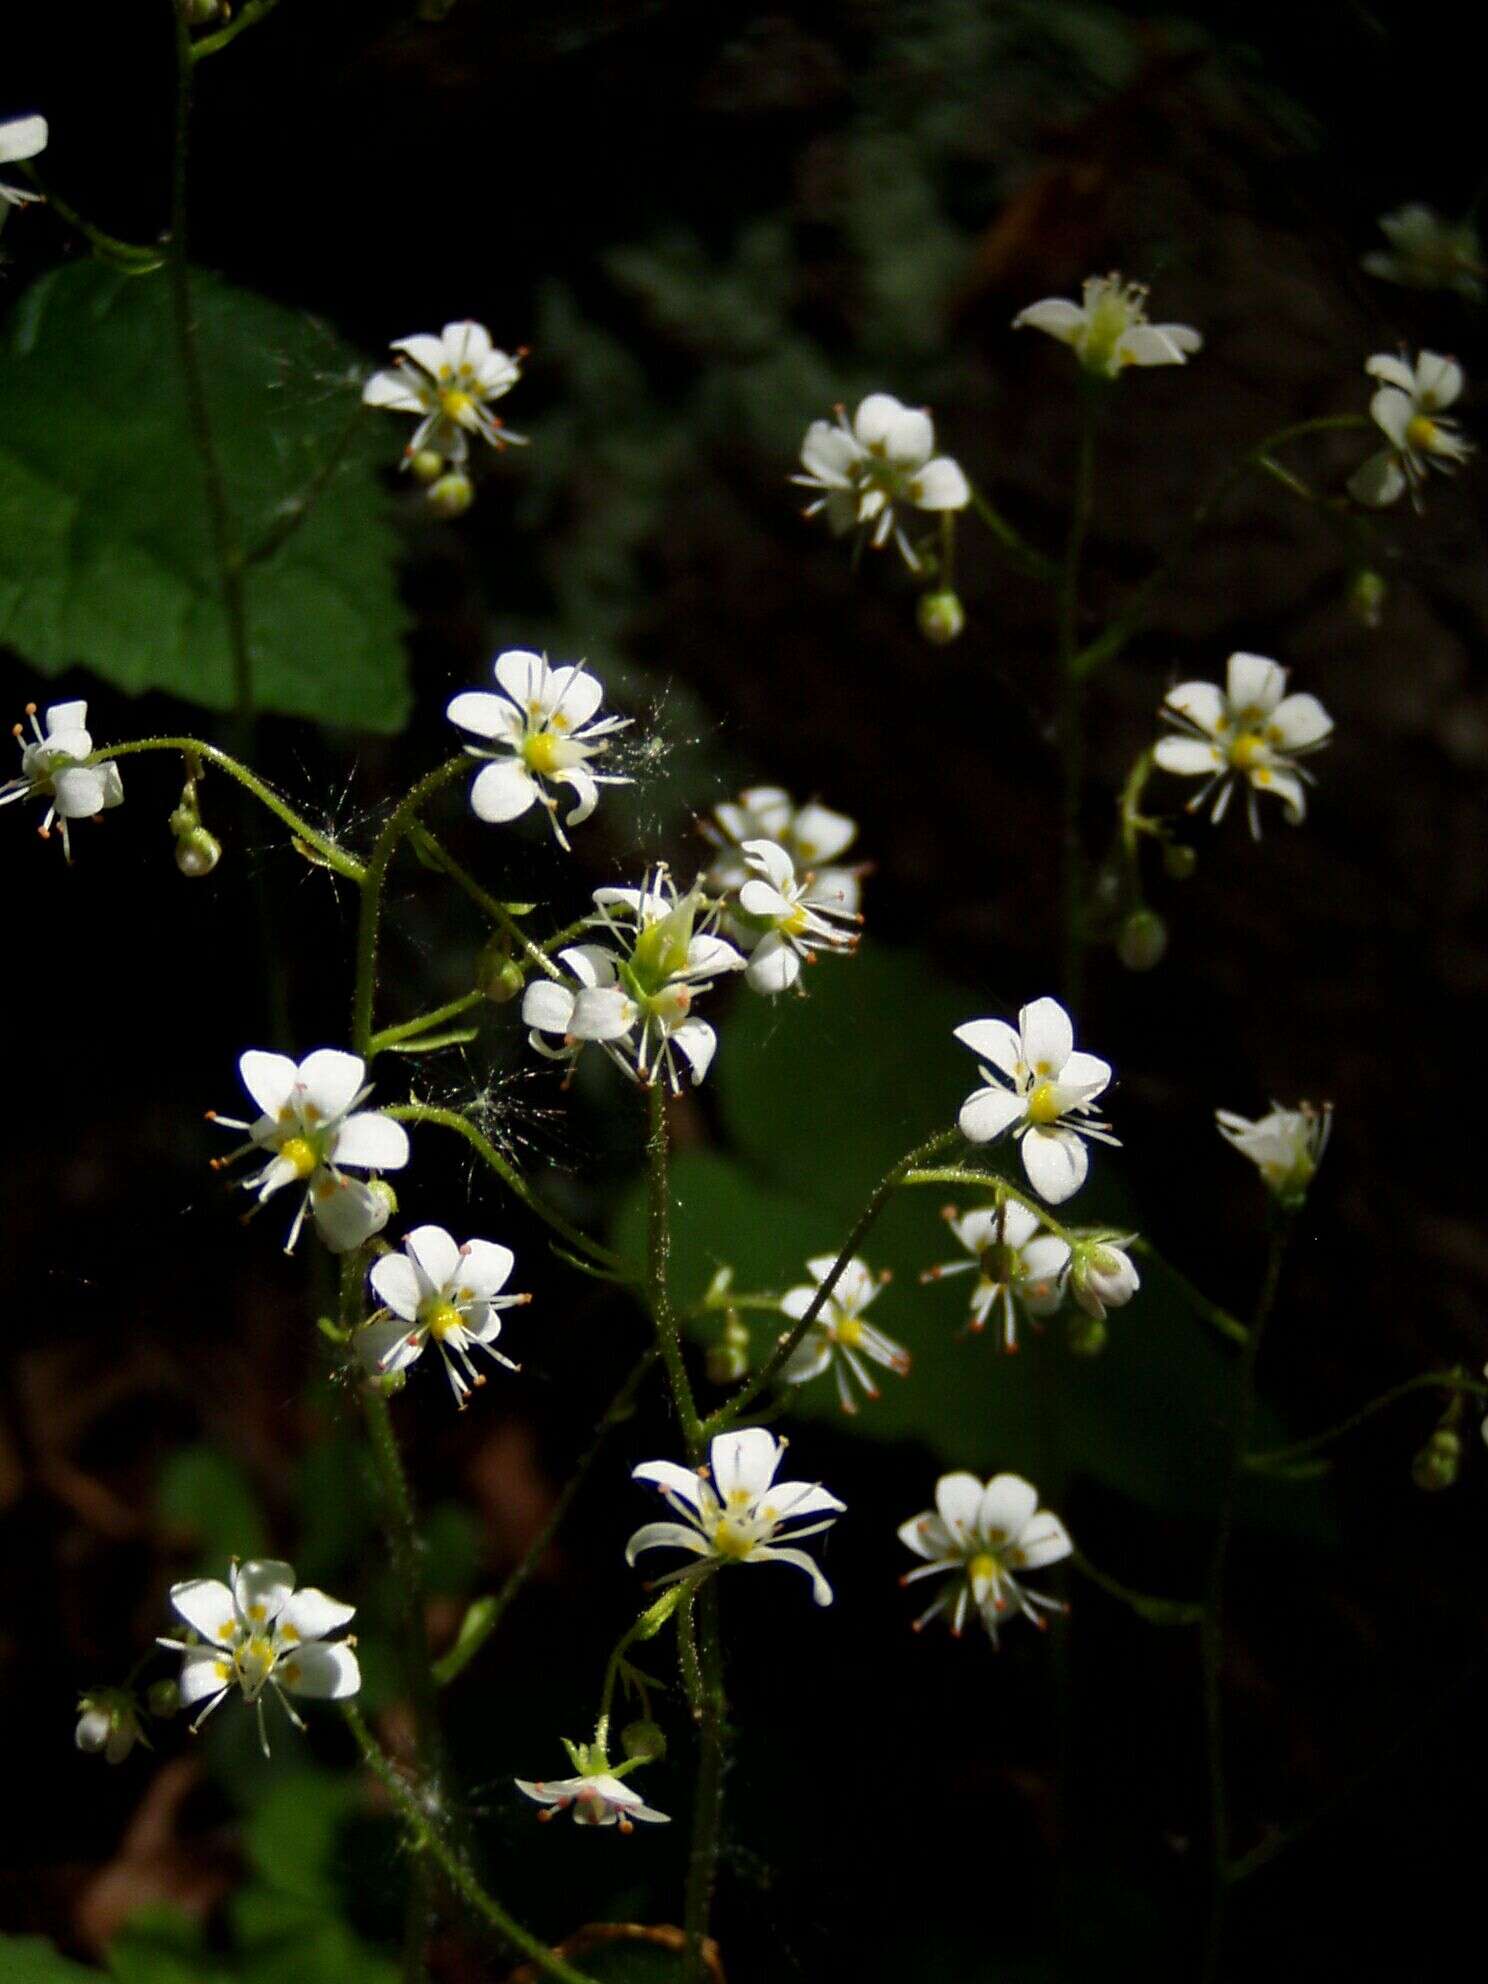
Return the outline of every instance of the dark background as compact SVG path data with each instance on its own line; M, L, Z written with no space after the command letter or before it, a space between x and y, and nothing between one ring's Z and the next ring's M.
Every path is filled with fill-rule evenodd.
M1482 366L1483 318L1456 298L1383 288L1358 270L1380 213L1415 197L1460 214L1481 191L1478 86L1430 9L1190 10L880 4L511 8L464 0L437 24L395 7L284 6L202 74L191 205L196 259L330 321L374 357L391 337L471 314L534 353L510 416L536 443L490 476L469 519L435 529L404 491L416 717L403 739L372 743L264 721L256 760L309 808L355 834L445 743L443 701L514 641L584 654L679 745L649 788L600 814L563 865L533 837L502 850L457 826L491 883L568 902L664 845L685 866L687 817L742 781L774 779L852 811L873 861L869 943L916 948L1001 1011L1050 984L1057 904L1048 600L966 539L967 635L946 652L919 641L904 573L802 526L785 482L808 419L877 386L934 406L942 440L1035 540L1057 545L1073 456L1075 398L1065 353L1007 328L1019 306L1113 266L1154 282L1154 315L1201 325L1207 349L1187 370L1128 377L1105 410L1088 602L1096 610L1145 569L1219 459L1287 421L1364 405L1363 357L1405 339ZM351 923L329 884L223 801L235 841L212 883L186 888L168 860L169 775L133 766L129 800L71 871L5 815L9 1133L0 1149L8 1377L0 1457L8 1610L1 1640L12 1779L27 1787L27 1831L0 1899L6 1923L92 1955L141 1896L213 1913L238 1876L239 1749L169 1781L73 1755L70 1696L129 1667L192 1545L160 1517L156 1485L176 1450L206 1442L250 1479L277 1549L304 1563L309 1509L352 1509L324 1560L356 1559L361 1483L343 1398L322 1382L304 1402L306 1262L280 1259L275 1210L244 1237L207 1173L202 1108L233 1106L233 1061L286 995L298 1049L342 1034ZM1152 887L1174 942L1151 975L1093 959L1079 1035L1118 1067L1123 1170L1144 1228L1216 1297L1243 1312L1259 1279L1263 1209L1206 1125L1211 1108L1331 1096L1338 1130L1301 1231L1261 1381L1285 1425L1302 1433L1417 1370L1484 1359L1472 1028L1485 974L1482 765L1488 749L1480 483L1472 471L1384 523L1389 600L1374 632L1348 611L1349 562L1322 520L1253 481L1089 699L1091 844L1166 685L1245 647L1282 658L1338 723L1306 827L1196 834L1197 876ZM1195 1648L1080 1589L1070 1640L1074 1707L1057 1727L1047 1644L911 1641L880 1539L924 1499L938 1462L908 1441L869 1447L818 1421L812 1465L853 1503L830 1548L840 1604L818 1618L792 1588L731 1608L731 1689L740 1730L718 1922L732 1978L1189 1976L1203 1809ZM1461 1483L1427 1499L1408 1476L1436 1409L1419 1398L1348 1442L1331 1477L1237 1547L1227 1674L1239 1845L1351 1793L1236 1899L1233 1967L1424 1976L1433 1923L1478 1874L1484 1455L1469 1414ZM610 1913L671 1919L684 1832L625 1843L534 1832L504 1786L540 1730L573 1733L629 1601L613 1482L595 1487L539 1587L452 1699L461 1778L510 1900L546 1934ZM560 1331L456 1424L432 1380L405 1426L422 1495L476 1506L486 1576L513 1562L640 1335L636 1315L565 1272L504 1208L502 1226ZM147 240L165 216L171 51L163 6L33 20L6 67L6 108L47 111L54 183L108 229ZM486 1024L501 1129L595 1220L634 1152L601 1092L560 1110L497 1013ZM1194 1589L1208 1534L1083 1485L1076 1455L1067 1518L1095 1560L1160 1592ZM462 988L477 932L430 897L396 906L388 1004L410 1013ZM127 709L81 671L48 688L6 657L7 705L88 693L98 735L211 723L154 698ZM10 223L0 304L72 247L50 216ZM369 1933L390 1934L388 1838L360 1841L355 1908ZM617 1448L617 1464L672 1450L655 1402ZM284 984L266 963L250 897L256 873L274 901ZM448 1976L484 1975L477 1943L452 1926L438 1955ZM686 1812L686 1738L648 1795ZM1335 488L1358 455L1342 442L1298 464ZM682 1123L694 1144L719 1135L707 1090Z

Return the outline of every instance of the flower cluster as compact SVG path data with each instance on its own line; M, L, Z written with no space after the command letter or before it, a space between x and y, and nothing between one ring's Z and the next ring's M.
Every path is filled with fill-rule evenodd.
M1269 658L1238 652L1228 658L1225 689L1202 681L1183 682L1168 692L1160 713L1180 734L1160 738L1154 748L1154 761L1168 772L1207 781L1188 803L1188 810L1197 811L1212 799L1211 818L1216 824L1223 818L1236 788L1245 785L1251 835L1260 838L1257 793L1272 793L1282 801L1287 819L1296 825L1306 816L1305 786L1312 777L1298 760L1329 742L1333 722L1315 695L1285 692L1288 671Z
M973 1143L989 1143L1010 1132L1019 1145L1025 1171L1036 1192L1053 1205L1075 1194L1089 1169L1085 1140L1119 1144L1108 1125L1093 1115L1092 1106L1112 1080L1111 1065L1095 1056L1073 1050L1073 1028L1065 1009L1053 997L1043 997L1020 1009L1017 1030L998 1018L971 1021L955 1029L955 1037L979 1056L979 1071L986 1085L970 1094L960 1111L960 1131Z
M21 774L0 786L0 806L35 797L50 802L38 831L43 839L48 838L55 821L59 826L66 860L72 861L69 822L81 818L94 818L123 802L123 785L117 766L111 759L97 764L88 763L94 747L86 725L87 701L79 700L47 707L44 728L38 722L34 703L26 707L33 735L28 740L20 723L12 731L21 747Z
M835 1255L821 1255L807 1260L807 1270L814 1281L788 1289L780 1301L781 1313L797 1322L816 1305L816 1316L781 1371L782 1381L795 1385L806 1384L832 1367L842 1411L851 1415L858 1409L848 1379L854 1380L870 1400L880 1396L864 1359L902 1376L909 1375L911 1356L901 1344L863 1320L863 1312L878 1294L882 1283L859 1257L847 1261L828 1296L819 1300L819 1290L837 1263Z
M1388 507L1408 490L1415 509L1422 509L1429 469L1451 474L1467 460L1473 450L1455 421L1442 416L1459 398L1464 384L1462 369L1453 359L1423 349L1413 365L1404 357L1378 353L1366 362L1365 372L1382 382L1371 399L1371 416L1385 437L1387 446L1365 461L1349 481L1349 492L1361 503L1373 508Z
M1097 377L1115 379L1127 368L1182 364L1203 346L1201 334L1191 326L1175 323L1153 325L1146 319L1146 288L1113 275L1086 279L1080 304L1061 298L1046 298L1023 309L1013 320L1014 328L1034 327L1070 346L1084 369Z
M850 422L844 407L838 407L836 421L815 420L808 429L801 450L802 473L792 478L799 485L818 492L804 513L809 517L823 512L833 533L840 536L858 530L875 549L894 539L910 571L920 571L922 559L905 530L904 512L947 513L965 508L972 498L964 472L950 456L935 456L934 425L927 410L908 408L889 393L875 393L862 400Z
M1007 1617L1021 1614L1043 1630L1046 1613L1064 1610L1060 1603L1025 1587L1023 1575L1070 1556L1073 1545L1058 1517L1038 1507L1037 1490L1014 1473L998 1474L985 1484L968 1472L954 1472L941 1477L935 1490L935 1507L909 1519L898 1528L901 1542L925 1562L900 1578L905 1585L948 1573L953 1575L913 1626L917 1632L936 1615L949 1611L951 1632L959 1638L969 1609L975 1608L995 1648Z

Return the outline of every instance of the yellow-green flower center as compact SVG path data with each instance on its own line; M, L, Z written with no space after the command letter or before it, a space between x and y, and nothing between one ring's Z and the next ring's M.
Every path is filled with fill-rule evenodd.
M1057 1120L1063 1112L1063 1106L1059 1098L1056 1083L1045 1080L1038 1083L1028 1097L1027 1106L1027 1119L1029 1123L1040 1126L1050 1124Z
M320 1156L315 1144L305 1137L295 1137L286 1140L279 1148L278 1156L292 1164L296 1178L308 1178L320 1162Z
M1418 413L1408 422L1405 432L1407 446L1419 451L1432 452L1438 441L1439 435L1436 423L1424 414Z
M1265 761L1268 753L1268 746L1264 734L1257 730L1247 730L1238 735L1229 747L1229 757L1233 766L1242 771L1249 771Z
M464 1319L459 1309L448 1301L437 1300L421 1309L419 1320L437 1343L442 1343L451 1332L464 1326Z

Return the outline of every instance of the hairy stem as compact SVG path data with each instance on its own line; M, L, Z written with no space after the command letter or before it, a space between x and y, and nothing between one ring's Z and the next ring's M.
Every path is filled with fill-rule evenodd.
M563 975L546 950L529 938L507 906L485 889L454 858L427 828L419 824L412 829L411 837L422 855L440 868L507 936L528 963L552 979L561 981ZM557 943L550 939L550 947Z
M1338 1441L1403 1398L1422 1391L1444 1391L1488 1400L1488 1383L1470 1378L1459 1369L1420 1374L1400 1383L1374 1398L1339 1422L1325 1430L1280 1447L1246 1454L1244 1464L1249 1471L1264 1472L1304 1460Z
M450 1020L459 1017L484 1003L484 994L478 990L473 990L410 1020L380 1029L369 1040L367 1058L410 1041L415 1041Z
M683 1354L680 1326L669 1292L670 1232L669 1134L666 1090L659 1079L648 1086L649 1128L647 1147L648 1246L647 1255L647 1293L658 1350L664 1364L690 1462L696 1466L701 1459L705 1440L703 1423L699 1418Z
M352 1050L366 1059L371 1051L381 913L386 875L394 853L427 801L468 767L464 754L446 761L419 780L396 806L379 833L365 867L357 940L356 988L353 1007Z
M724 1691L722 1643L719 1628L719 1601L716 1581L709 1579L696 1593L694 1609L697 1629L700 1721L698 1761L684 1913L686 1940L686 1977L693 1984L707 1975L704 1951L716 1878L722 1814L726 1698Z
M1060 575L1058 593L1058 664L1060 685L1057 727L1062 792L1061 893L1061 991L1067 1007L1079 1007L1086 940L1086 875L1080 816L1084 760L1083 676L1078 672L1080 566L1090 518L1094 485L1096 388L1082 373L1080 427L1071 520Z

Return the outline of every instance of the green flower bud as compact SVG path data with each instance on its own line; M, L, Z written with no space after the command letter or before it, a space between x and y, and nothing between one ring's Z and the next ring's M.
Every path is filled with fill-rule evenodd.
M188 27L195 30L216 24L223 11L219 0L181 0L182 11Z
M960 636L964 629L966 620L965 611L955 591L942 590L922 593L917 604L917 620L920 633L934 645L948 645Z
M445 471L445 459L435 450L425 448L415 451L409 458L409 469L416 481L426 486L437 482Z
M153 1717L164 1719L174 1716L180 1709L180 1694L178 1681L166 1677L151 1684L146 1697L147 1710Z
M1094 1357L1105 1350L1109 1331L1103 1318L1077 1312L1069 1317L1067 1325L1067 1344L1071 1353L1083 1357Z
M432 484L427 491L427 500L438 515L447 520L457 518L469 510L474 498L474 487L469 478L461 471L450 471Z
M137 1743L144 1741L134 1695L127 1689L99 1688L79 1698L79 1717L74 1734L78 1749L94 1754L101 1753L111 1765L122 1762Z
M1348 592L1348 607L1357 622L1368 630L1376 630L1382 623L1384 607L1388 596L1388 585L1382 574L1370 568L1361 568L1352 575Z
M1130 912L1121 926L1116 945L1119 960L1130 971L1145 971L1154 968L1161 960L1167 948L1167 930L1163 919L1155 912L1144 907Z
M640 1719L627 1724L621 1732L621 1743L627 1759L654 1762L663 1758L667 1750L667 1741L664 1733L656 1723L648 1719Z
M178 836L175 851L175 860L179 871L188 878L199 878L210 874L220 862L222 851L220 840L203 827L197 826L188 833Z
M737 1311L728 1310L721 1337L708 1348L706 1362L707 1374L711 1383L721 1385L735 1383L747 1374L750 1364L751 1341L749 1328Z
M386 1204L389 1218L395 1216L399 1209L397 1196L391 1184L382 1175L367 1180L368 1191Z
M1197 866L1197 853L1195 848L1186 842L1164 842L1162 859L1165 873L1173 880L1187 880L1194 874Z
M1459 1474L1462 1454L1462 1441L1460 1435L1449 1428L1439 1426L1412 1460L1411 1472L1414 1485L1425 1492L1437 1492L1454 1486Z
M518 997L524 986L526 974L507 949L506 940L498 937L491 940L482 951L477 967L477 983L483 995L492 1003L505 1004Z

